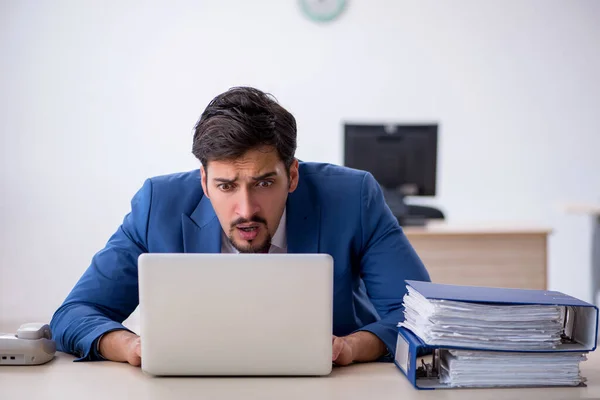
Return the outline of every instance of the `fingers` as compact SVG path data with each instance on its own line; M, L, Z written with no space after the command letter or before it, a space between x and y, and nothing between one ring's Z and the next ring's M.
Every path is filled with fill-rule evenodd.
M334 336L332 339L333 340L332 345L332 361L335 362L338 358L342 350L343 346L343 341L339 338Z
M140 357L141 359L141 340L139 337L136 341L135 351L136 355Z
M141 357L135 356L134 356L128 361L130 365L137 367L140 367L141 365Z
M140 366L141 364L141 341L139 337L136 338L136 339L132 341L129 348L128 363L134 366Z
M335 364L344 366L353 363L353 358L352 350L348 342L344 338L336 337L334 335L332 345L332 360Z

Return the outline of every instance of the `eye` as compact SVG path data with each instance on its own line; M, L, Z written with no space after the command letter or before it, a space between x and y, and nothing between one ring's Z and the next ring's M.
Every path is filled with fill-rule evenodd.
M224 192L228 192L234 189L234 185L230 183L222 183L217 186L220 190Z
M266 188L270 187L273 183L272 181L259 181L257 184L258 187L262 188Z

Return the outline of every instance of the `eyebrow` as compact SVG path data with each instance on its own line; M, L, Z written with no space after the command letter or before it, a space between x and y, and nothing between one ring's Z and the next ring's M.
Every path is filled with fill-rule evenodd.
M260 181L273 176L275 176L278 174L274 171L250 178L254 181ZM236 182L238 179L237 175L236 177L232 179L220 178L213 178L213 181L223 183L228 183L230 184Z
M270 177L275 176L277 173L274 171L270 172L269 172L256 177L251 178L255 181L258 181L263 180Z

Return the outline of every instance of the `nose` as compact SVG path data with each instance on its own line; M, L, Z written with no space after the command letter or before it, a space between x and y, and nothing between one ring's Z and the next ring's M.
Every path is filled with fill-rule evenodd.
M249 219L260 211L260 207L253 197L251 193L246 190L241 190L239 193L239 197L237 202L235 211L238 216L247 219Z

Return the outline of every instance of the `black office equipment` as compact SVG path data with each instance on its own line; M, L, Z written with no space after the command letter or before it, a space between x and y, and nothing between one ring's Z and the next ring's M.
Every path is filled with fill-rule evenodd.
M438 124L388 125L362 124L345 124L344 165L353 168L364 170L370 172L382 187L387 204L402 225L422 225L429 219L437 218L444 219L444 213L432 207L408 205L404 202L404 196L432 196L436 194Z

